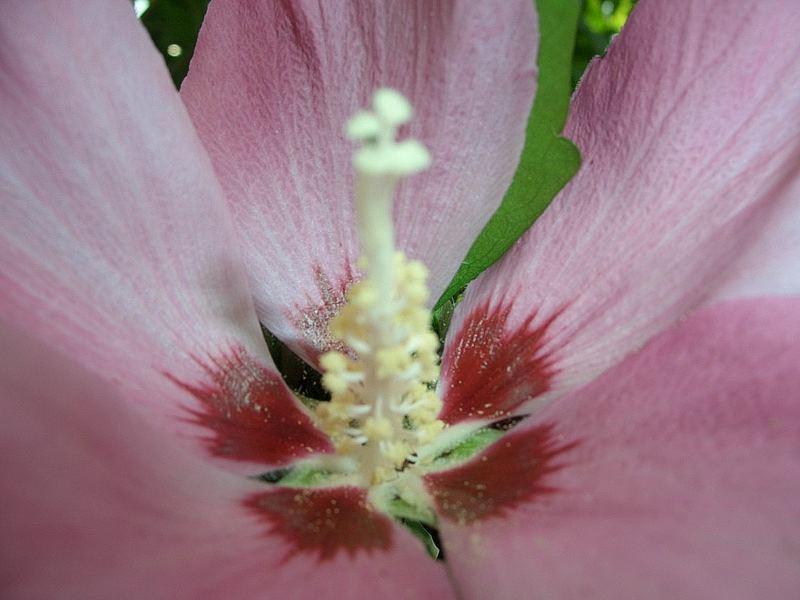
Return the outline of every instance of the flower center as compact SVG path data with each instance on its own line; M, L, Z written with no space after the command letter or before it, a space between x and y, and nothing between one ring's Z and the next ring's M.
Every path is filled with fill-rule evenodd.
M430 327L431 315L425 304L429 296L426 267L418 261L409 260L395 249L392 206L395 187L400 179L426 169L430 163L429 152L414 139L396 141L397 128L411 120L412 109L408 101L395 90L381 89L374 94L372 111L362 111L353 116L347 127L348 137L363 144L354 154L353 162L356 172L355 200L362 254L359 266L366 276L349 288L346 304L330 324L331 335L347 347L347 353L332 351L322 355L323 384L331 395L331 401L319 405L316 412L321 427L331 438L339 455L353 459L364 486L374 486L390 481L420 460L416 449L433 441L444 428L444 423L437 419L442 404L433 388L439 374L437 351L438 339Z

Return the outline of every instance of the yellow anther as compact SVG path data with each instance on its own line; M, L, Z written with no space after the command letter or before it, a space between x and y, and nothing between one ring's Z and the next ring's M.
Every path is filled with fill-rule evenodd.
M362 309L372 307L378 300L378 295L374 287L369 284L369 282L361 281L351 286L347 294L348 301L355 307Z
M389 469L383 466L379 466L374 469L371 480L372 485L378 485L385 482L390 480L395 477L395 473L394 469Z
M371 440L383 440L391 438L393 434L393 426L389 419L382 417L378 418L370 417L366 419L363 428L364 434Z
M334 440L334 447L339 454L348 454L359 446L350 437L344 436L337 436Z
M330 351L320 356L319 362L321 367L326 371L343 371L347 369L349 361L347 357L343 353L335 351Z
M330 402L321 404L318 409L318 413L323 415L328 423L334 424L340 421L345 422L349 419L348 410L349 404L340 400L341 399L337 398Z
M422 405L414 408L408 415L417 428L418 427L435 419L438 414L438 411L434 411L428 405Z
M428 330L430 319L430 314L427 310L412 306L403 310L401 314L406 326L410 329L420 332L427 332Z
M322 383L326 390L334 395L343 394L348 390L349 386L348 382L339 374L335 372L326 372L322 378Z
M417 428L415 432L419 443L425 444L434 440L440 432L444 429L445 425L441 420L435 420Z
M421 403L435 411L439 411L442 406L442 402L438 395L434 391L427 389L421 396Z
M414 341L416 345L416 352L430 352L434 353L438 350L439 344L439 340L435 333L429 331L418 336Z
M408 444L402 441L392 441L385 444L382 449L383 455L397 468L401 468L404 464L410 453L410 449Z
M405 270L405 274L409 281L424 282L428 276L428 270L422 262L414 260L408 262Z
M380 349L376 352L377 376L382 378L400 373L409 367L412 360L408 353L401 348L394 347Z
M429 294L427 287L423 283L411 282L406 285L404 290L403 290L405 298L409 303L416 304L423 304L428 300Z

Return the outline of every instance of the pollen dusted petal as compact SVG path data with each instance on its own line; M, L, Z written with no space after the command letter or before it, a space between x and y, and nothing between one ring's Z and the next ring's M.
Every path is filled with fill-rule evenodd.
M548 391L554 372L551 356L546 346L548 329L559 313L534 325L535 312L520 324L509 325L510 305L492 305L488 301L471 311L447 339L442 363L440 389L444 405L440 418L450 424L466 420L488 420L511 416L516 408L527 401Z
M341 277L333 282L318 264L313 267L315 286L314 292L306 295L302 301L298 300L291 308L285 311L285 318L301 335L294 347L295 351L308 362L317 366L320 354L332 350L342 350L346 347L332 338L329 329L330 322L340 311L346 302L346 293L357 277L348 262L341 269Z
M469 525L489 518L502 518L519 505L534 503L538 497L552 494L558 491L548 480L548 476L569 465L569 458L560 456L576 447L579 442L565 442L555 433L553 425L541 425L527 430L509 433L467 463L456 468L426 475L424 479L426 486L434 499L438 514L460 525Z
M332 448L326 436L314 427L308 416L301 411L291 393L278 374L255 361L244 348L238 347L206 363L199 361L208 375L207 380L196 384L174 380L179 386L189 392L200 402L201 409L190 408L191 421L210 431L211 435L206 438L207 448L212 455L226 459L270 465L284 464L293 460L305 458L316 452L329 452Z
M361 552L368 554L388 551L393 545L393 522L385 515L372 509L367 502L367 492L364 488L348 487L301 489L284 488L253 495L246 499L245 505L270 525L269 532L280 536L288 542L289 548L284 560L288 560L299 554L308 554L320 561L332 560L341 550L351 558Z

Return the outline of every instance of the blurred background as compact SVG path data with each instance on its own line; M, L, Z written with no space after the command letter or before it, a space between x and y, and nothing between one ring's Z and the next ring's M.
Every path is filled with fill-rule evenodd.
M185 76L193 52L198 31L202 22L209 0L133 0L134 9L149 32L155 44L162 53L169 68L174 82L178 87ZM603 54L613 36L624 24L637 0L582 0L581 14L579 20L573 62L573 86L578 82L582 73L593 56Z

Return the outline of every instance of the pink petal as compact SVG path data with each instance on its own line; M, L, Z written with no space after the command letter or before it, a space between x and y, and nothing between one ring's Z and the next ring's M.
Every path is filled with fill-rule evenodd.
M533 590L541 598L796 598L800 588L800 572L797 568L797 541L800 534L800 469L800 404L796 401L800 380L800 299L776 299L731 301L700 312L661 335L593 383L551 404L466 466L427 479L440 504L449 503L440 522L450 568L466 598L515 597ZM462 494L459 488L482 489L484 498Z
M507 322L508 336L523 326L536 329L551 321L542 352L550 358L554 375L550 387L554 394L592 379L712 295L754 237L771 238L771 215L781 201L780 184L794 172L800 140L800 3L779 0L749 4L735 11L724 1L696 3L678 10L670 3L642 1L604 59L595 61L579 86L565 134L576 142L583 155L583 169L514 249L470 288L450 331L455 340L477 310L499 313L512 305ZM784 271L798 259L796 246L791 260L784 259Z
M410 256L423 260L432 271L433 300L443 290L482 226L500 202L517 164L535 88L537 35L536 18L530 0L426 2L373 2L368 0L334 4L303 2L215 2L210 6L189 75L180 90L220 178L246 246L245 252L259 315L268 328L309 357L328 345L327 322L343 301L343 292L354 276L354 263L358 253L352 206L352 144L344 138L344 122L364 105L378 86L393 86L410 97L418 115L407 131L431 148L433 169L404 183L397 199L398 243Z
M113 385L27 336L1 325L2 346L15 348L0 364L4 419L0 420L0 466L2 470L0 528L5 541L0 550L0 596L12 598L302 598L337 597L370 598L377 594L392 598L452 597L442 566L428 559L416 540L386 519L349 500L354 494L335 489L308 492L322 502L316 513L293 499L301 490L276 490L213 468L185 451L180 444L157 431L124 401L109 402L109 398L129 395L129 390ZM319 517L338 498L333 526ZM293 514L296 506L312 519L300 523ZM293 494L288 505L268 498L282 497ZM367 526L377 523L382 527L382 538ZM317 520L322 521L322 531L314 528Z
M253 495L247 500L246 505L259 515L270 526L270 531L285 539L290 545L284 560L306 553L312 554L320 561L330 560L343 550L352 558L362 551L369 553L388 550L392 547L393 529L391 520L385 515L369 509L366 502L367 491L363 488L349 487L317 489L300 489L283 488Z
M4 66L0 79L4 91L0 122L3 133L3 227L0 239L0 275L3 315L23 328L73 356L103 376L142 391L137 400L172 429L204 406L180 391L174 380L201 387L212 385L209 364L233 351L262 358L261 376L277 380L270 398L260 397L285 419L304 420L306 444L318 450L327 446L296 407L270 364L253 307L228 210L209 162L159 56L125 2L86 1L74 5L55 1L30 3L20 0L4 6L0 37ZM245 401L258 383L256 376L234 376L220 367L215 370L228 373L231 402ZM285 441L267 428L263 444L272 444L272 457L288 460L290 453Z
M557 489L548 485L548 478L563 467L559 462L561 455L573 449L577 445L574 441L566 444L559 443L549 424L508 433L498 442L481 452L477 458L459 467L427 475L424 481L435 502L437 514L462 526L480 522L486 519L507 517L512 510L536 499L554 493Z
M776 182L774 193L776 198L767 217L767 225L754 231L744 247L741 255L727 273L724 281L714 293L710 301L766 295L800 295L800 215L800 149L794 159L794 168L787 173L785 178Z

